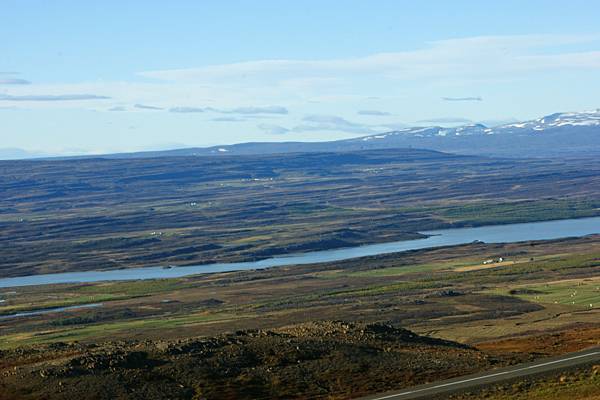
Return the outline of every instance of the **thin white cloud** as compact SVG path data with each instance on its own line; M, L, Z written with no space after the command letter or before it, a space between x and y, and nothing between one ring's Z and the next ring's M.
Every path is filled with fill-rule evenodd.
M411 126L404 123L398 122L395 123L383 124L382 127L387 129L388 130L394 130L392 131L398 130L409 127Z
M163 109L164 108L155 106L142 104L137 103L137 104L134 105L134 108L146 110L156 111L163 110Z
M278 125L268 124L260 124L259 123L258 128L264 132L273 135L281 135L290 132L290 129Z
M287 82L301 80L308 85L314 81L317 87L324 80L336 78L336 82L343 82L345 77L360 75L365 77L375 75L398 80L463 78L472 79L535 71L568 68L595 68L600 66L600 52L596 51L568 52L559 52L555 50L559 47L584 43L597 43L600 39L597 35L525 35L521 36L487 36L436 41L421 49L401 52L381 53L358 58L321 60L261 60L184 69L140 72L141 76L165 81L248 86L258 85L270 82L285 86ZM544 54L547 49L555 51Z
M176 113L202 113L206 111L206 109L205 108L191 107L173 107L169 109L169 112Z
M288 114L288 110L284 107L278 106L268 106L264 107L240 107L227 111L220 111L222 112L236 114L254 115L257 114Z
M442 97L442 100L451 102L474 101L480 102L483 101L483 98L478 96L476 97Z
M391 113L377 110L361 110L357 112L358 115L371 116L388 116L392 115Z
M246 107L239 107L231 109L219 109L211 107L206 107L202 108L196 107L174 107L169 109L170 112L179 113L193 113L212 112L226 114L237 114L249 116L267 114L272 114L283 115L288 114L287 108L279 106L265 106L261 107L251 106Z
M474 122L471 120L466 118L456 117L441 117L437 118L433 118L416 121L419 123L431 123L452 124L468 124Z
M234 117L218 117L216 118L212 118L211 121L216 122L243 122L248 120L246 118Z
M68 101L93 100L97 100L110 99L110 97L90 94L74 94L52 95L10 95L0 94L0 101L37 101L41 102Z
M273 134L300 133L307 132L337 132L353 134L372 134L391 129L399 129L407 126L401 123L383 124L364 124L351 121L339 116L331 115L316 114L304 116L301 123L290 128L278 125L268 124L261 124L257 127L266 133Z
M18 78L9 78L5 79L0 79L0 85L27 85L31 84L31 82L27 80Z
M35 101L29 108L89 107L88 100L116 99L119 104L174 105L166 111L193 109L216 113L267 118L289 114L288 108L276 104L284 104L299 113L321 112L340 113L340 109L349 110L376 111L391 104L400 105L416 97L419 105L427 103L422 92L434 99L453 94L472 94L481 87L488 93L486 83L538 77L542 71L589 70L600 68L600 52L579 49L600 48L600 37L592 35L525 35L521 36L489 36L435 41L415 50L373 54L364 57L316 60L261 60L174 70L147 71L139 74L157 81L131 82L90 82L23 85L12 85L10 95L0 96L3 102ZM62 95L62 93L93 93L97 95ZM379 101L367 107L365 99ZM312 104L317 101L324 106L317 109ZM286 124L293 124L294 116L290 116ZM355 126L346 129L359 130L365 127ZM64 104L58 100L74 100ZM248 99L259 106L247 103ZM447 97L449 102L457 97ZM465 101L480 101L475 98Z
M352 122L341 117L332 115L309 115L302 119L303 123L291 129L296 132L321 131L335 131L362 134L375 132L372 126L354 122Z

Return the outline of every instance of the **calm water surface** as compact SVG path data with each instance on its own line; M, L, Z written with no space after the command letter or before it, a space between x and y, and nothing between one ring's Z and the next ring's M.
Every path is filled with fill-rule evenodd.
M232 263L221 263L165 269L161 266L104 271L93 271L36 275L0 279L0 288L34 285L65 283L171 278L204 273L224 272L240 270L261 269L273 267L327 262L412 250L469 243L478 240L490 243L515 242L533 240L545 240L581 236L600 233L600 217L541 222L428 231L421 233L432 236L423 239L409 240L360 246L348 248L285 255L259 261Z
M34 310L5 315L0 315L0 320L4 320L8 319L33 316L53 313L79 309L90 308L94 308L102 306L102 303L95 303L91 304L75 305L73 306L59 307L44 309Z

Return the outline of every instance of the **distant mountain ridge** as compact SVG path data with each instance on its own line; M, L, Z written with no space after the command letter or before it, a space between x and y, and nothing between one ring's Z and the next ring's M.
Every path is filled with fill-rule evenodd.
M490 128L480 124L473 124L450 128L437 126L408 128L376 135L372 135L344 141L354 143L367 142L367 147L409 146L462 154L469 154L522 157L551 156L574 156L580 154L600 154L600 110L593 111L556 113L531 121L507 124Z
M534 120L490 127L480 124L473 124L455 127L425 126L408 128L350 139L322 142L254 142L199 148L186 148L173 150L110 154L96 157L113 158L139 158L173 156L251 155L302 152L328 152L396 148L417 148L471 155L485 155L507 157L571 157L581 155L600 155L600 109L592 111L556 113Z
M450 128L438 127L440 126L407 128L387 133L383 135L399 135L403 134L412 135L415 137L450 136L481 135L508 134L517 134L546 131L562 127L600 127L600 109L595 111L579 112L557 113L534 120L530 121L507 124L489 128L481 124L473 124ZM364 141L378 138L382 135L371 135L359 139Z
M29 158L40 157L41 155L17 148L0 148L0 160L11 160L24 159Z

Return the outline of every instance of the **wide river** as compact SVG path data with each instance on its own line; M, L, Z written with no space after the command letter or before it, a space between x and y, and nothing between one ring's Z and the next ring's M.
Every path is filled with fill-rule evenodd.
M578 219L560 220L541 222L451 229L421 232L431 236L421 239L392 242L329 250L286 255L252 262L222 263L180 267L166 269L161 266L115 270L46 274L7 278L0 278L0 288L48 284L126 280L154 279L182 277L196 274L270 268L274 267L327 262L420 249L463 244L478 240L488 243L516 242L534 240L543 240L582 236L600 233L600 217Z

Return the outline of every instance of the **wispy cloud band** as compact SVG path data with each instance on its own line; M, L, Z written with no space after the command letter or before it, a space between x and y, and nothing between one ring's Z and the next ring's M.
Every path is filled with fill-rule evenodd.
M451 102L474 101L483 101L483 98L478 96L476 97L442 97L442 100Z
M361 110L357 112L358 115L371 116L390 116L391 114L392 113L376 110Z
M297 83L300 78L305 85L322 85L324 80L358 75L367 76L377 75L390 79L404 80L461 78L465 80L536 71L569 68L600 68L600 51L563 52L543 52L548 49L584 43L594 43L600 40L599 35L516 35L512 36L485 36L434 41L421 49L400 52L380 53L358 58L319 60L260 60L183 69L140 72L141 76L171 82L191 82L209 84L259 85L268 82L286 83L291 82Z
M138 104L134 104L134 108L145 110L157 111L164 110L162 109L164 108L155 106L142 104L136 103Z
M38 101L42 102L67 101L92 100L100 100L109 99L112 97L90 94L73 94L51 95L12 95L0 94L0 101Z
M31 84L31 82L27 80L18 78L9 78L5 79L0 79L0 85L26 85Z

